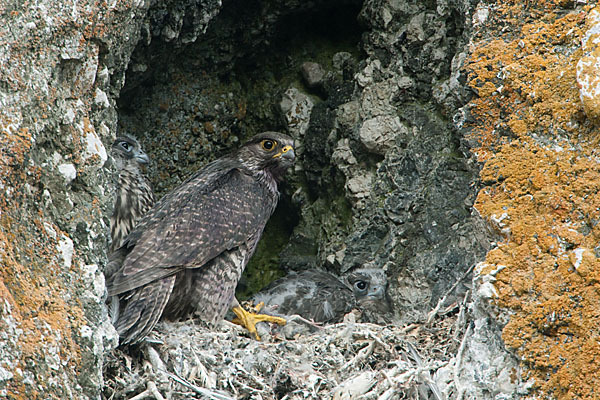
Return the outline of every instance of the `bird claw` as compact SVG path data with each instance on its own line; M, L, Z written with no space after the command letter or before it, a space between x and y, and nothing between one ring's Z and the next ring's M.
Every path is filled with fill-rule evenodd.
M280 325L285 325L287 321L283 318L264 314L257 314L264 307L264 303L262 302L251 308L251 311L246 311L243 307L239 306L233 307L232 311L238 316L232 320L232 322L245 327L256 340L260 341L261 339L256 329L256 324L260 322L267 322L276 323Z

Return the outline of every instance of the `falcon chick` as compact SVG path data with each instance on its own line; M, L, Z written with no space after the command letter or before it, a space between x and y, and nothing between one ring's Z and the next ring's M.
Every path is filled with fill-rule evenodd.
M115 326L121 338L121 344L131 344L139 342L150 332L161 317L175 319L193 313L212 325L221 320L230 305L249 330L257 336L254 325L258 320L241 308L234 296L236 285L261 236L266 223L277 205L279 194L277 186L295 159L293 140L289 136L275 132L266 132L254 136L238 150L214 161L197 171L186 181L155 204L138 223L134 229L125 239L123 245L109 256L109 266L114 265L117 272L107 280L108 296L118 296L120 304ZM285 323L283 319L260 315L259 319Z
M111 242L109 253L122 246L124 240L140 218L153 206L155 199L150 183L140 170L140 166L149 163L149 158L142 149L139 143L134 137L128 135L118 136L112 145L111 156L115 162L118 174L118 179L113 210L110 220Z
M343 320L344 315L356 308L362 311L363 320L367 322L385 322L392 310L392 302L387 292L388 281L384 271L376 268L363 268L350 273L342 280L327 272L319 270L307 270L297 273L293 272L286 276L275 281L252 297L251 299L255 304L264 302L265 308L275 315L291 315L296 314L306 319L321 323L337 323Z

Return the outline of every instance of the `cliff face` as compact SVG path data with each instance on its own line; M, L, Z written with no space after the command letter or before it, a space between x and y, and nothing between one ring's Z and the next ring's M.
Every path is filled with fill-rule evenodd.
M464 302L454 351L430 369L440 390L451 397L514 398L526 393L559 398L593 397L596 373L598 236L597 155L597 37L600 11L569 2L519 3L355 1L185 1L44 2L0 5L0 130L0 395L17 398L99 398L101 390L103 360L117 340L103 304L108 224L114 183L107 150L119 131L136 135L153 161L148 173L160 197L207 161L216 158L252 134L265 130L287 131L298 140L298 162L282 189L282 199L239 289L242 296L292 269L323 268L339 274L360 266L382 267L390 276L396 326L421 322L446 293L444 306ZM192 326L163 329L166 348L159 354L185 358L191 352L173 353L173 341ZM240 347L282 358L278 349L245 342ZM476 263L474 282L447 292ZM385 377L374 377L373 396L388 393ZM402 330L379 332L391 341ZM255 364L250 373L270 375ZM219 339L196 334L207 343ZM212 367L220 372L226 361Z
M106 146L114 135L116 116L109 90L124 72L127 51L124 43L118 53L108 54L116 30L135 39L137 29L129 24L131 18L144 13L144 9L116 6L100 8L95 1L84 2L4 3L0 9L2 17L1 39L0 154L0 220L1 298L0 393L11 398L43 398L96 397L102 380L99 365L105 345L116 340L113 330L107 325L101 299L104 287L100 267L105 257L108 171L102 167L107 159Z
M112 2L82 1L18 2L0 4L1 26L0 31L0 258L2 267L0 271L0 396L25 399L42 398L98 398L102 384L101 367L104 351L115 346L117 338L103 308L104 283L102 271L106 256L108 214L111 206L112 178L106 164L107 150L115 137L118 116L115 107L115 99L122 88L131 53L140 38L141 27L147 19L148 3L143 1Z
M598 375L597 311L598 305L598 220L599 212L598 179L599 175L597 114L598 96L598 10L589 7L573 10L570 3L550 2L524 9L518 4L506 4L497 7L481 6L477 12L483 17L477 27L467 68L468 83L479 95L468 106L471 116L465 125L478 145L475 151L484 166L480 176L484 185L478 195L475 207L503 237L498 246L487 254L481 273L495 275L496 304L509 312L510 318L501 335L507 347L514 350L527 370L525 375L542 394L561 399L597 397ZM511 26L509 32L503 32L502 24Z

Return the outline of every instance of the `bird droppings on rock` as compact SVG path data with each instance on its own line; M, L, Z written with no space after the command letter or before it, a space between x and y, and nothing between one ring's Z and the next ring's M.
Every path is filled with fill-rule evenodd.
M77 174L75 166L71 163L65 163L58 165L57 169L60 174L64 177L66 185L67 184L69 184L76 178Z

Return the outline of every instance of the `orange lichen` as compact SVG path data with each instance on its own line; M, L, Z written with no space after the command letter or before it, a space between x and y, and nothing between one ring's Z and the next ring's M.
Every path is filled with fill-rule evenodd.
M91 389L79 387L80 377L95 367L89 357L90 349L81 350L76 342L82 339L79 329L87 324L83 302L76 298L79 291L86 290L81 274L76 242L70 265L62 259L62 251L69 250L69 235L61 230L58 225L69 230L78 222L96 223L102 213L97 201L87 206L77 205L76 210L60 215L65 210L59 210L66 190L59 174L53 171L52 153L57 152L66 161L74 164L81 175L94 170L86 166L98 164L98 156L84 157L87 144L85 134L94 134L92 106L97 82L94 78L98 62L98 42L107 43L126 28L131 12L144 12L141 8L132 8L132 1L120 1L111 8L102 0L84 0L67 7L59 2L52 3L48 9L31 7L25 1L21 11L11 13L7 27L0 28L0 41L6 50L0 69L0 80L5 83L5 96L0 114L0 332L12 331L3 347L0 365L11 379L0 379L0 390L10 398L23 399L80 397L78 391ZM62 109L76 99L76 119L71 123L60 123ZM48 154L36 147L36 142L46 149Z
M45 350L48 346L62 349L61 354L70 356L61 357L61 361L71 364L71 368L76 368L79 348L73 341L71 330L83 321L82 311L77 309L66 303L62 294L67 287L59 275L56 241L39 232L33 233L20 222L17 227L14 222L15 216L10 209L4 209L0 221L0 259L2 259L2 268L0 272L0 301L8 301L11 306L11 316L22 332L18 338L14 338L22 360L42 360L46 357ZM28 393L23 387L22 376L15 373L8 388L9 394L15 395ZM29 259L27 267L17 259Z
M480 177L486 185L478 195L475 207L506 238L485 257L489 272L501 265L506 267L497 274L496 288L498 292L497 305L511 310L511 317L503 332L503 338L507 346L517 351L526 369L524 378L535 381L535 394L558 399L597 398L600 385L600 345L598 336L600 331L600 265L597 248L600 238L600 165L596 148L600 139L593 124L585 119L576 83L575 68L580 55L579 42L586 28L581 13L558 9L568 3L551 1L530 3L511 1L498 8L487 26L482 26L466 67L470 84L480 96L471 103L474 122L471 126L472 137L480 143L475 152L484 164ZM513 28L503 31L507 21Z
M12 128L12 121L3 120L0 124L3 133L0 137L0 183L3 190L0 194L0 259L2 263L0 270L0 305L10 304L10 318L22 333L13 339L20 355L7 389L10 398L36 398L35 389L25 387L24 378L16 369L25 370L29 359L35 364L46 358L45 349L52 348L60 349L60 360L75 371L79 361L79 346L73 341L72 329L84 323L83 311L66 302L64 292L69 287L58 264L61 260L57 247L58 238L62 233L59 228L41 219L37 219L28 213L28 205L39 203L35 189L41 176L40 168L27 166L27 158L32 146L32 138L27 130ZM47 382L38 381L38 389L43 389ZM56 235L48 234L46 226L54 231ZM36 212L42 218L41 211ZM6 322L2 319L0 326Z

